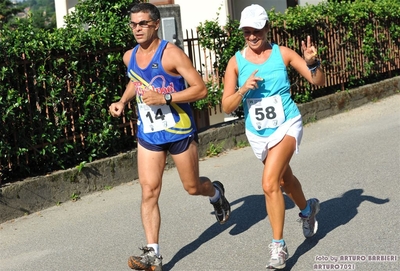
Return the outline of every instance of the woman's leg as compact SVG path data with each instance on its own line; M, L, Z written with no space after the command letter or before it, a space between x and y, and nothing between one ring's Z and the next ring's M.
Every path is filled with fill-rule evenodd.
M266 200L266 207L273 234L273 239L278 240L283 239L283 234L285 211L285 207L284 198L280 187L283 179L288 168L290 160L296 148L296 138L286 135L279 143L268 151L268 155L264 163L264 168L262 180L262 185Z
M293 175L290 165L288 165L283 176L283 181L281 182L281 186L287 196L292 199L292 200L301 210L305 209L307 204L306 199L303 192L301 184L297 178L297 177Z

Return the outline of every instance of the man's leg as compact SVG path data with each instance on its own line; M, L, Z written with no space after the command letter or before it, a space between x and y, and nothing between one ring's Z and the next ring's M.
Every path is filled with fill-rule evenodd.
M215 209L217 221L221 224L225 223L229 219L230 211L230 204L226 199L224 193L225 193L223 185L217 181L213 182L207 177L199 177L199 164L197 143L193 140L189 145L188 149L181 153L172 155L174 161L184 188L190 195L197 195L208 196Z
M215 189L212 183L208 177L199 177L199 164L197 144L193 140L189 145L188 149L181 153L172 155L175 164L179 174L181 180L185 190L191 195L200 195L212 197L215 193Z
M138 144L138 166L139 180L142 191L141 213L142 223L144 228L146 239L148 244L159 242L159 233L161 221L158 200L161 192L162 182L162 178L165 166L166 158L166 151L152 151L145 148Z
M138 162L139 180L142 190L141 215L142 222L147 242L147 247L142 248L143 254L139 256L133 256L128 259L128 264L130 268L137 270L147 270L162 271L162 258L159 254L158 248L159 240L159 235L161 220L158 202L162 185L162 180L166 159L166 151L151 151L138 144Z

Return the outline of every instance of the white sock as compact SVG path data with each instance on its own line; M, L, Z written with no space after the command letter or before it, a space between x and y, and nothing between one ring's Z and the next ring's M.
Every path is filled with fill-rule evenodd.
M215 195L213 197L209 197L210 201L210 202L215 203L220 197L220 191L217 189L215 189Z
M147 244L147 247L151 248L150 247L154 249L156 255L159 256L159 244L154 243L152 244Z

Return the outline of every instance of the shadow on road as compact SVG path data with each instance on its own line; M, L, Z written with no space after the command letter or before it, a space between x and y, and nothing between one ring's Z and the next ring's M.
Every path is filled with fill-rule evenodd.
M320 240L321 240L330 232L334 230L338 227L346 224L352 220L356 216L358 212L357 208L365 201L368 201L375 204L383 204L389 202L389 199L381 199L371 196L361 195L365 191L362 189L353 189L344 193L341 197L333 198L321 203L321 210L317 216L319 224L317 234L311 238L305 239L303 243L301 244L287 261L285 270L291 270L301 256L316 246Z
M341 197L333 198L321 203L321 210L318 215L319 228L317 233L314 237L306 239L304 241L288 259L285 270L291 270L295 265L301 256L316 246L320 240L324 238L327 234L342 225L344 225L351 221L358 213L357 209L363 201L367 201L377 204L383 204L389 202L389 199L381 199L371 196L362 195L364 189L352 189L343 194ZM264 195L251 195L232 202L230 206L241 205L232 211L231 216L228 222L224 225L214 224L206 230L196 239L179 250L168 263L163 266L163 270L167 271L172 270L175 264L198 249L201 246L233 225L235 226L228 232L232 235L237 235L244 232L262 220L266 218L267 214L265 208L265 200ZM294 203L285 195L286 209L290 209L295 207Z
M260 195L253 195L244 197L235 201L231 202L231 206L240 205L236 209L232 208L230 219L223 226L218 223L215 223L207 229L195 240L185 246L178 251L169 262L163 265L163 270L166 271L172 270L175 264L198 249L199 247L215 237L228 228L234 226L229 233L232 235L237 235L247 230L262 220L266 218L265 199L264 194ZM295 207L294 203L284 194L285 199L286 209L290 209Z

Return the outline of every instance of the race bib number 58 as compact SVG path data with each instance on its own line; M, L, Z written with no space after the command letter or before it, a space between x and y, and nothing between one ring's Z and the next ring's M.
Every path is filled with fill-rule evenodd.
M166 105L149 106L141 102L138 106L140 113L144 129L144 133L150 133L164 130L173 127L176 123L171 112L170 106Z
M251 98L247 99L247 103L249 110L249 115L253 126L256 130L260 130L268 128L275 128L282 124L285 120L284 110L283 109L282 100L280 95L270 96L272 97L258 98Z

